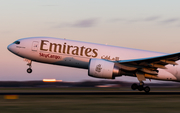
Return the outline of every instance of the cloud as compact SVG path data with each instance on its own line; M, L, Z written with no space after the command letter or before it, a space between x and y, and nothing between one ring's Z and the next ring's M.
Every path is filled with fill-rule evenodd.
M71 27L84 28L92 27L96 25L97 25L98 19L94 18L92 19L86 19L72 23L61 23L61 24L56 27L58 28Z
M126 19L120 18L114 18L116 19L111 19L107 21L110 22L115 22L124 21L128 21Z
M108 22L115 23L119 22L132 23L130 24L134 23L147 22L153 22L157 24L165 24L163 25L170 24L175 24L172 26L176 25L175 26L179 27L180 22L180 18L176 17L167 19L168 18L164 18L164 20L161 16L155 15L157 16L151 16L143 18L130 19L126 18L126 19L119 18L115 18L108 21Z
M174 23L180 21L180 19L178 18L169 18L171 19L167 19L163 21L160 22L164 24Z
M152 17L148 17L143 20L145 21L154 21L159 19L161 17L159 16L150 16Z
M152 21L155 21L159 19L161 17L159 16L152 16L144 18L133 19L129 19L117 18L109 20L109 22L120 22L121 21L133 23L138 22Z
M87 20L82 20L75 23L73 23L75 24L71 26L75 27L91 27L95 25L96 25L97 21L97 19L85 19Z
M129 20L126 21L132 23L143 21L143 19L131 19Z

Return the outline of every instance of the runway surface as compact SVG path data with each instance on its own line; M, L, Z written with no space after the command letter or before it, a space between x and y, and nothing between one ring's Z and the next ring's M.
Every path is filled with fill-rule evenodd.
M142 91L142 92L131 91L125 92L123 91L119 92L121 91L117 92L99 92L95 91L97 92L0 92L0 95L180 95L180 91L176 92L175 91L171 92L162 91L160 92L152 92L146 93Z

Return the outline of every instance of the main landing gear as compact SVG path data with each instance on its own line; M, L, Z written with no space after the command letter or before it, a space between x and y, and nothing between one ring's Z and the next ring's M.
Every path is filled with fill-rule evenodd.
M141 81L139 85L135 84L137 83L132 84L131 89L134 90L138 89L140 91L144 90L147 94L148 92L149 94L150 88L149 86L145 86L144 88L144 82Z
M31 64L32 66L32 61L27 59L23 59L27 62L29 63L27 65L30 67L27 69L27 73L32 73L32 71L31 66L32 68Z

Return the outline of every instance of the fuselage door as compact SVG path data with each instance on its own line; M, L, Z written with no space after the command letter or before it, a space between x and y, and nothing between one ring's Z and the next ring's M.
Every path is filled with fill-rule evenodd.
M32 47L32 51L33 51L37 52L38 48L38 46L39 42L37 41L33 41Z

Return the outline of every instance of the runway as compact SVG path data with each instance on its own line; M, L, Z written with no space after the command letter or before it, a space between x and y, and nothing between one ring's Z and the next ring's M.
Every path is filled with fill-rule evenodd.
M129 92L125 91L127 92L122 91L114 92L100 92L97 91L93 92L0 92L0 95L180 95L180 91L176 92L178 91L174 92L176 91L170 92L163 91L159 92L152 92L146 93L142 91L143 92L133 91L127 91Z

